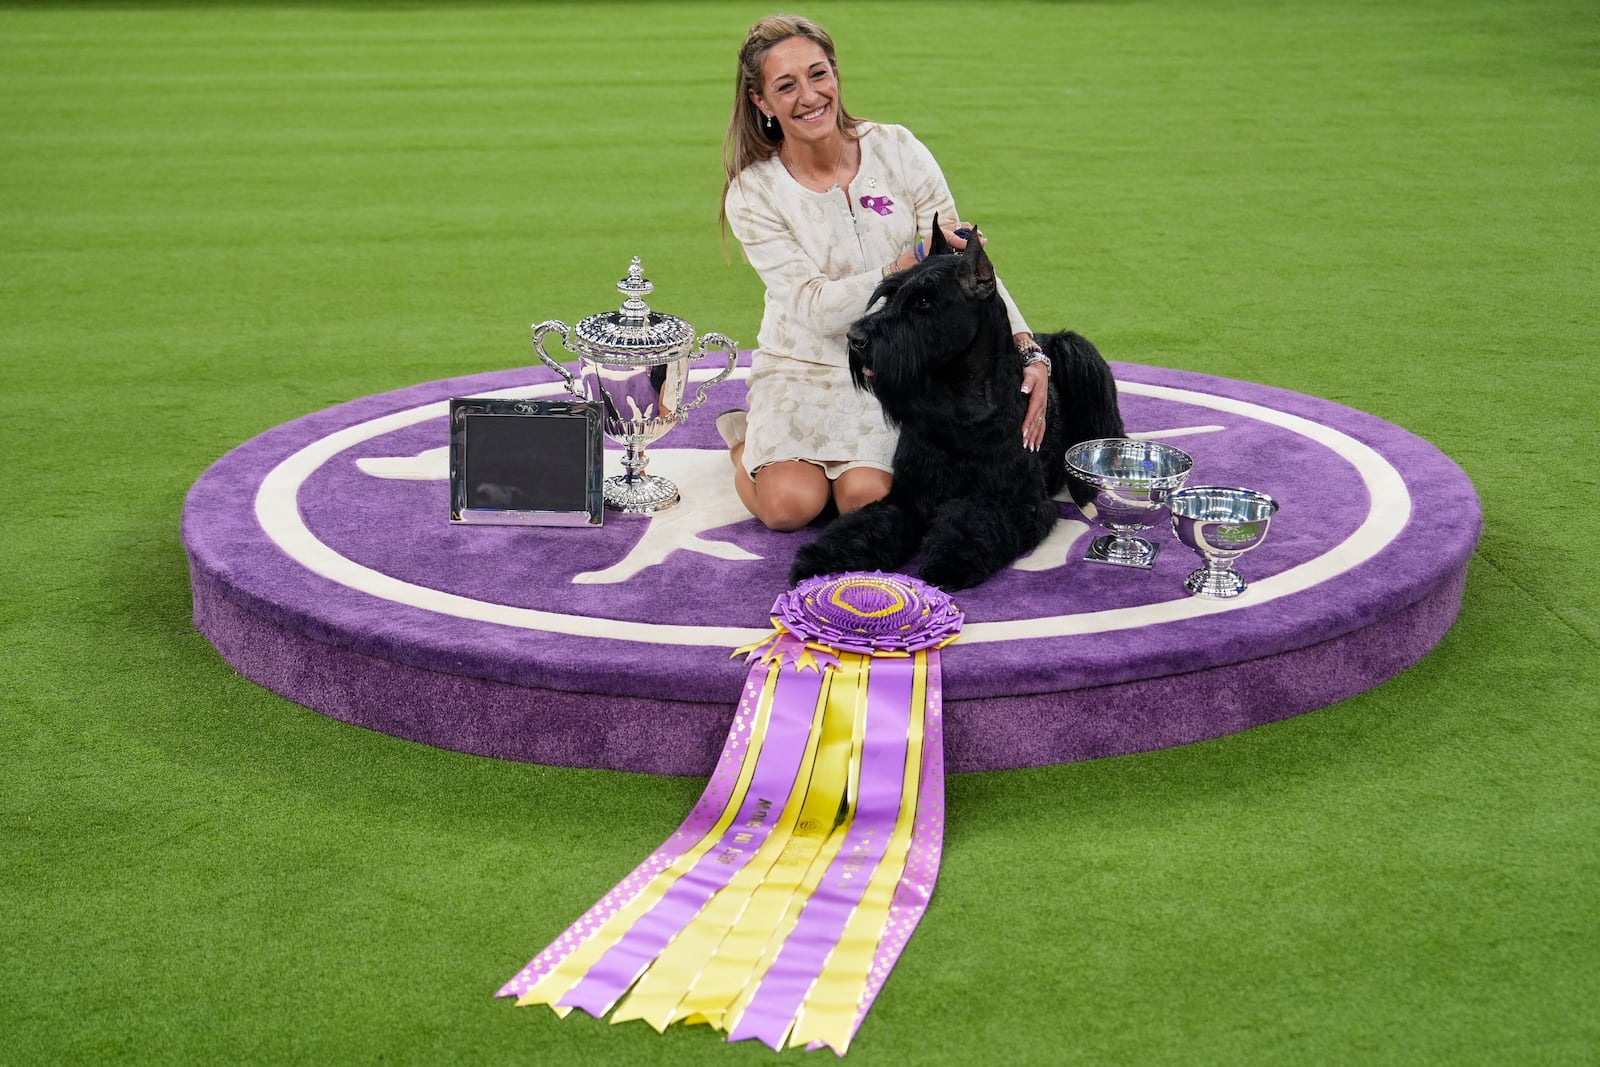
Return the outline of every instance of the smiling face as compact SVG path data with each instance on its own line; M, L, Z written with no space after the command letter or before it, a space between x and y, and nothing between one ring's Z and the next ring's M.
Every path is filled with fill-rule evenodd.
M821 143L840 131L839 83L834 68L821 46L805 37L796 36L785 39L769 49L762 63L761 89L751 95L757 107L778 120L787 141Z

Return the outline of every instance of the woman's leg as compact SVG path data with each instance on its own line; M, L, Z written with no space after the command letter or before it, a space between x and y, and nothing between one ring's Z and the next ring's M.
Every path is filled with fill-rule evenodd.
M830 483L821 467L802 461L783 461L764 465L753 480L742 466L743 443L731 449L736 491L745 507L769 528L778 531L794 531L804 526L821 513L830 498Z
M851 468L841 473L833 485L833 497L841 514L854 511L884 497L889 491L892 480L890 473L873 467L860 466Z

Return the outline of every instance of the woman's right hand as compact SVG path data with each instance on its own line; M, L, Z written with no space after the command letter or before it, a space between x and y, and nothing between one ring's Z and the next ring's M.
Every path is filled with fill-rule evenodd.
M953 251L961 251L966 248L971 237L976 236L981 246L987 246L987 237L972 223L963 221L940 226L945 242ZM905 251L890 264L885 272L885 276L908 269L920 261L915 247ZM964 237L957 234L958 229L969 235Z
M960 221L949 225L941 225L945 240L952 250L961 251L965 249L971 237L976 235L981 246L986 246L987 238L972 222ZM961 231L968 236L964 236L956 231Z

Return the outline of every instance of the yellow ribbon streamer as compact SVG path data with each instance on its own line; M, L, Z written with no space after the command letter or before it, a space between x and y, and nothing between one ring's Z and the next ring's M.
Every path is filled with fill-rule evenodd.
M909 856L917 810L925 736L927 666L925 650L915 654L908 737L899 811L889 842L845 928L800 1007L787 1045L798 1048L819 1041L843 1055L847 1049L873 962L888 921L890 908Z

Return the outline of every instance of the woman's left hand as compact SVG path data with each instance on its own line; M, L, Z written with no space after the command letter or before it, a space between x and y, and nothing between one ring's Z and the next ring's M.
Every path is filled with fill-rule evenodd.
M1044 363L1036 363L1024 368L1021 391L1029 396L1029 400L1022 430L1022 439L1025 449L1037 452L1045 436L1049 373Z

